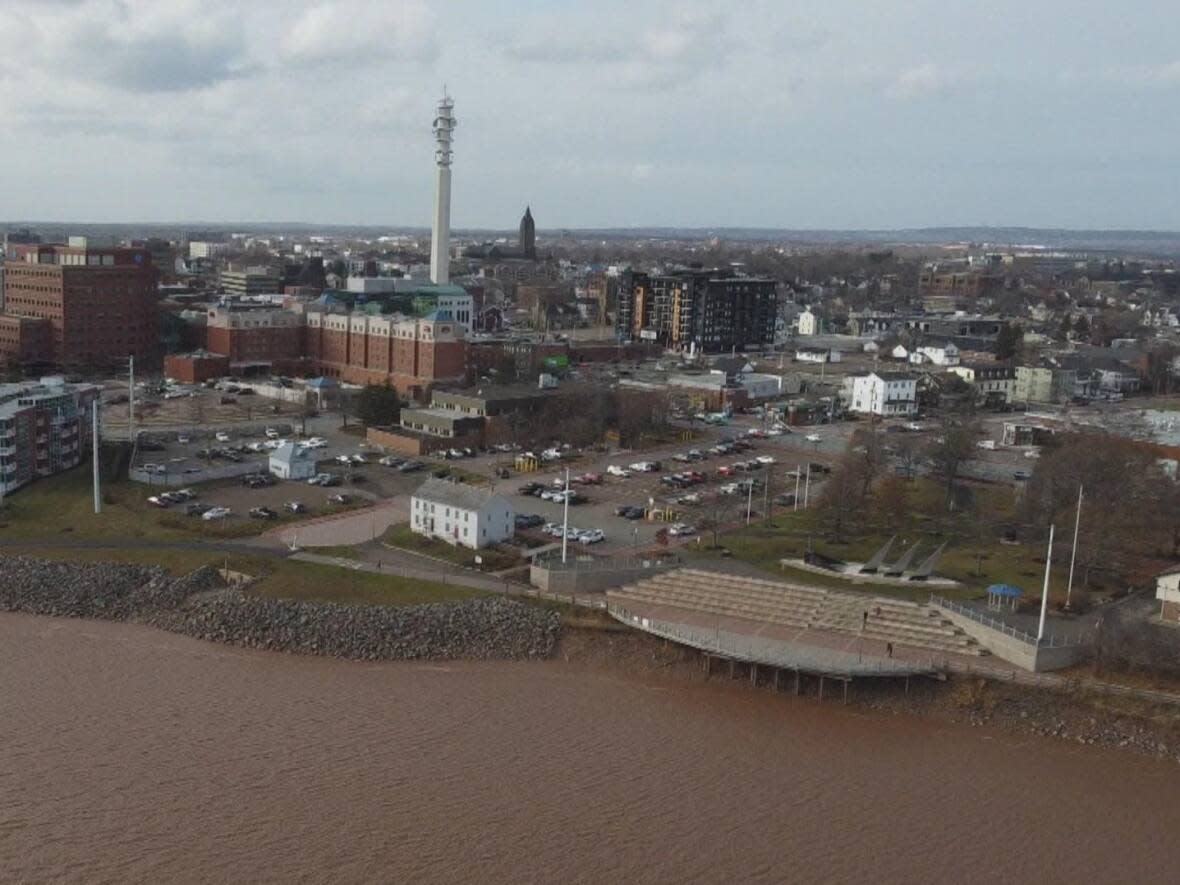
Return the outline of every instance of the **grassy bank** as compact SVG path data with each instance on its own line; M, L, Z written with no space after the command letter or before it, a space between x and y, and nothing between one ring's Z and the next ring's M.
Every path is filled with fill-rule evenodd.
M77 561L103 561L160 566L177 576L207 565L260 577L258 581L250 586L249 592L264 596L314 602L330 602L350 604L405 605L462 600L487 595L480 591L463 587L281 558L232 554L228 556L194 550L176 550L130 547L86 550L30 547L4 548L4 554Z
M442 560L458 566L470 568L480 568L485 571L498 571L523 565L523 559L514 551L491 548L475 551L468 548L452 545L439 540L427 538L412 531L408 523L403 523L391 527L382 538L382 542L390 546ZM477 555L482 563L477 565L475 561Z

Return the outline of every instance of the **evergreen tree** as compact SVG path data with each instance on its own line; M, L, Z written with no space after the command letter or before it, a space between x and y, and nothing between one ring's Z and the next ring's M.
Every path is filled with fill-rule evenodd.
M365 426L388 426L396 424L399 420L401 403L396 390L387 383L380 385L372 384L364 386L357 399L356 415Z
M1023 340L1023 332L1019 325L1009 323L1001 328L994 345L994 352L998 360L1007 361L1015 358L1020 350Z

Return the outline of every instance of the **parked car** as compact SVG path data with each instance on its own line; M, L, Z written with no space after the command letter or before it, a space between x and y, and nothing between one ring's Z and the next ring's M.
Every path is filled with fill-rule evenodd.
M190 443L190 437L185 434L177 434L177 443L181 445L186 445Z
M577 536L578 542L589 545L601 542L605 540L605 535L603 531L599 529L592 529L580 532Z
M276 428L267 427L264 432L266 437L269 439L278 439L280 435Z
M397 467L406 462L405 459L397 456L388 455L379 459L378 464L387 467Z
M229 442L230 438L229 434L225 432L216 432L215 437L216 441L223 443Z
M545 520L540 515L534 514L516 514L514 520L516 529L526 530L539 527L545 525Z
M304 444L307 448L318 449L324 448L327 446L327 442L322 438L313 436L307 440Z
M276 519L278 515L276 511L264 506L252 508L249 512L249 517L256 519L271 520Z
M284 509L294 514L306 513L306 508L300 501L288 501L283 505Z
M166 508L170 506L171 502L162 498L161 496L151 496L146 499L148 503L161 508Z
M329 496L327 500L329 503L339 505L345 505L349 503L351 499L349 495L338 493Z
M629 520L643 519L645 512L643 507L629 505L625 505L620 507L616 508L616 515Z
M776 463L776 459L772 456L768 455L761 455L757 456L755 460L760 464L765 465L771 465Z
M668 530L668 534L675 537L691 536L697 534L697 528L691 524L679 523L674 523Z
M534 481L530 481L520 486L517 491L519 495L534 496L539 496L544 489L544 488L541 484Z
M189 502L185 508L185 514L190 517L203 515L206 509L205 505L195 502Z
M397 468L399 472L407 473L417 471L423 469L424 465L422 462L410 460L403 463Z
M211 521L224 519L230 516L232 512L228 507L216 506L205 511L202 515L202 519L206 521Z
M622 478L629 478L632 474L630 470L617 465L611 465L606 468L606 472L610 475Z

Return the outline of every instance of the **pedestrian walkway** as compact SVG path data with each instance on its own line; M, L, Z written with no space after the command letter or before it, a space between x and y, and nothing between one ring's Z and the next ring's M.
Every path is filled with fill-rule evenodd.
M272 529L259 538L263 543L280 544L289 547L307 548L337 546L348 546L366 543L381 537L394 525L408 519L408 499L405 495L382 500L371 506L345 513L322 517Z

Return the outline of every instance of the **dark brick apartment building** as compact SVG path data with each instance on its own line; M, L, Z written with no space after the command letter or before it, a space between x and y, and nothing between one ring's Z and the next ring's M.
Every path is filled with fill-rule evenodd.
M72 367L102 367L124 361L129 355L151 365L159 356L157 273L147 248L98 248L52 244L11 245L4 267L4 312L0 316L0 362L44 363Z

